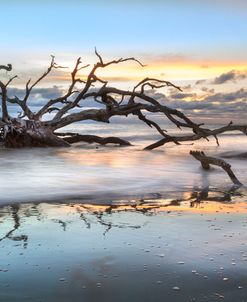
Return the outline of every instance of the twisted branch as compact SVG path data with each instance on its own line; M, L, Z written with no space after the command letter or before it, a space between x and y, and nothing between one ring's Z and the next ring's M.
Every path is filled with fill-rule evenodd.
M210 165L215 165L221 167L228 175L234 184L238 186L242 186L242 184L237 178L231 168L231 165L225 161L221 159L213 157L206 156L206 154L202 151L190 151L190 154L196 159L201 162L202 167L207 170L210 169Z
M161 135L161 139L149 145L144 149L151 150L160 147L170 142L178 145L182 142L204 139L208 140L209 136L215 138L217 144L219 145L218 135L230 131L239 131L246 135L247 133L247 125L235 125L231 122L225 126L214 129L209 129L200 124L194 122L182 112L171 108L165 105L165 99L160 102L148 94L147 88L158 90L165 87L171 87L180 91L180 87L168 81L152 78L145 78L135 85L132 90L125 90L107 86L108 82L102 79L96 74L98 69L107 67L114 64L119 64L128 61L133 61L144 67L142 63L134 57L122 58L106 62L103 59L95 48L95 54L98 60L93 66L89 72L85 81L81 80L78 74L79 71L90 66L88 65L81 66L81 58L78 58L71 73L71 80L67 92L63 95L53 99L48 100L46 104L42 107L36 113L32 112L27 103L33 88L43 80L53 69L62 68L66 68L55 63L55 57L51 56L51 62L47 70L35 81L31 85L31 78L26 84L25 91L25 95L23 99L17 97L9 98L7 94L7 87L17 76L11 77L6 85L0 81L2 104L2 115L1 124L6 124L11 123L12 118L8 116L7 102L18 105L22 109L23 113L22 118L26 116L30 121L39 121L42 128L48 129L53 135L55 130L79 121L90 120L109 123L113 116L125 116L134 115L149 127L153 128ZM153 113L158 113L178 128L190 130L191 134L181 135L171 135L156 122L151 117ZM86 109L82 107L84 100L90 100L92 103L92 109ZM44 114L55 113L54 118L44 121L41 120ZM11 64L5 65L0 65L0 69L8 71L12 70ZM94 102L100 103L102 108L94 109ZM83 84L81 88L76 87L77 83ZM99 89L94 86L95 83L100 84ZM78 141L83 136L77 136ZM76 108L82 108L79 110L73 110ZM75 136L72 141L76 140Z

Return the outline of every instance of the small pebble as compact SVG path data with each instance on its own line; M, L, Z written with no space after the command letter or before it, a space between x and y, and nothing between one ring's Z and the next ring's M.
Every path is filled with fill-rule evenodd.
M180 289L180 288L176 286L172 288L174 291L179 291Z

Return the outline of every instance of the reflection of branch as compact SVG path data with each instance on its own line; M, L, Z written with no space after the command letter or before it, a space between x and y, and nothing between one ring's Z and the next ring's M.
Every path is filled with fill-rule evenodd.
M53 219L54 222L59 223L62 227L64 232L65 231L66 231L67 224L68 223L58 219Z
M191 197L187 200L191 200L191 204L190 202L191 207L197 206L199 204L203 201L210 201L215 202L228 203L232 201L232 196L242 196L242 194L238 191L239 187L235 186L226 191L223 191L215 189L209 189L209 187L206 187L202 189L196 190L196 189L191 193ZM210 196L210 193L216 193L221 195L219 196Z
M191 208L199 206L203 202L211 202L228 203L232 202L232 196L242 196L242 193L238 191L240 187L234 186L226 191L215 188L211 188L208 186L202 188L194 187L186 199L185 197L168 200L162 200L162 196L158 195L151 199L142 199L138 200L134 203L118 204L104 205L100 204L96 205L91 205L81 204L77 211L80 213L80 217L85 223L88 229L91 227L91 222L82 211L85 210L89 214L94 215L99 223L106 228L104 232L104 236L108 232L113 228L128 228L137 229L142 227L139 225L129 225L122 223L113 223L107 219L106 220L107 216L120 212L131 212L140 213L147 216L151 216L156 215L159 210L164 210L166 207L168 212L170 207L176 207L178 208L185 203L189 204Z
M81 212L80 217L85 223L87 228L90 229L91 228L91 224L90 223L87 219L83 213L82 214Z
M28 237L29 236L25 235L13 236L13 232L17 230L20 226L20 219L18 214L20 206L16 204L11 206L12 213L12 217L14 221L14 225L13 230L12 228L9 232L8 231L4 237L0 238L0 242L1 241L7 238L14 241L24 241L24 246L25 248L27 243Z
M142 227L138 225L135 225L137 226L122 224L113 224L112 222L108 222L104 221L102 217L97 221L102 225L107 227L106 228L106 229L104 233L103 234L103 235L107 235L105 234L111 230L109 229L116 228L123 228L138 229Z
M86 205L81 205L81 207L87 211L89 213L93 215L97 218L97 222L101 224L102 226L106 227L106 229L103 234L104 236L108 232L113 228L128 228L137 229L141 227L142 226L135 226L123 224L114 224L110 221L106 221L104 218L104 216L113 214L112 213L113 209L117 211L121 206L122 205L110 205L104 208L105 209L101 211L99 210L94 210L92 211L89 206L88 208ZM80 213L80 217L85 223L88 229L89 228L92 226L88 220L85 216L84 213Z
M195 187L188 198L184 198L171 200L168 204L162 205L161 206L162 207L179 206L181 205L181 203L186 201L189 202L191 207L198 206L201 202L206 201L228 203L232 201L232 196L242 196L242 194L237 190L240 188L234 185L233 187L226 191L218 190L219 189L210 188L207 186L203 188L197 188ZM151 206L147 208L137 210L144 213L154 209L160 208L161 207L160 206L155 206ZM213 193L216 193L212 196L209 195ZM141 204L145 205L145 201Z

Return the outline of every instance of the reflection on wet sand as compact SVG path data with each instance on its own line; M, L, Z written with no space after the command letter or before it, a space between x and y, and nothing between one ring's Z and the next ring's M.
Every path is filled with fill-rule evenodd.
M123 212L132 212L141 213L148 216L156 215L163 212L186 212L209 213L234 213L247 214L246 194L245 189L234 186L227 190L221 190L207 187L202 189L196 188L191 192L184 192L182 198L172 199L153 198L153 199L122 200L112 201L108 204L101 204L69 203L49 204L45 203L33 204L14 204L0 208L0 223L3 224L7 221L10 227L0 240L9 239L15 241L24 241L24 247L27 247L28 235L18 235L14 236L14 232L18 230L21 225L21 221L25 220L29 217L35 217L39 220L49 219L49 216L54 214L59 216L59 213L78 213L80 218L89 230L91 227L91 220L86 216L89 214L97 219L92 223L98 223L105 227L104 235L112 228L141 228L141 225L132 225L127 223L123 224L105 220L111 214ZM64 232L66 231L68 222L62 220L58 218L51 218L51 221L60 225Z
M24 242L23 247L26 248L27 246L28 235L24 235L14 236L13 234L20 226L20 220L19 213L20 205L16 204L18 205L12 205L9 207L10 213L11 217L12 215L13 223L13 228L10 229L4 236L0 238L0 242L1 241L5 239L9 239L15 241L22 241Z
M209 188L196 188L191 192L184 193L183 197L176 199L162 199L158 198L123 201L119 200L106 204L63 203L57 204L16 204L0 208L0 300L8 302L25 301L66 302L118 301L123 302L127 301L144 302L154 301L159 302L166 300L179 302L190 301L217 301L223 297L228 302L245 300L247 293L246 273L247 269L246 196L244 188L221 191Z

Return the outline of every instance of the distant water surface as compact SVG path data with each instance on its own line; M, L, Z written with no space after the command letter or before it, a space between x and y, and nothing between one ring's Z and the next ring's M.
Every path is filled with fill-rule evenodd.
M73 125L64 130L74 131L84 134L91 134L103 136L110 136L114 135L129 140L134 146L121 148L114 146L100 146L81 143L69 148L24 149L20 150L0 149L0 204L21 201L44 201L75 198L106 202L113 198L152 196L159 194L163 196L177 195L185 191L189 191L196 186L202 187L207 185L220 186L231 186L231 182L226 174L220 169L216 168L211 172L202 171L198 162L189 155L190 149L202 149L213 156L226 152L233 151L237 153L245 152L247 148L247 138L243 135L238 134L222 135L220 139L221 146L217 147L214 138L210 138L210 142L202 140L193 145L187 144L179 146L170 144L153 151L142 151L143 147L161 138L154 130L142 124L133 121L130 125L125 122L118 122L110 124L90 123L81 123ZM239 179L244 183L247 178L246 159L227 159L231 164ZM175 133L181 134L182 132L175 129L170 129L166 124L166 128Z

